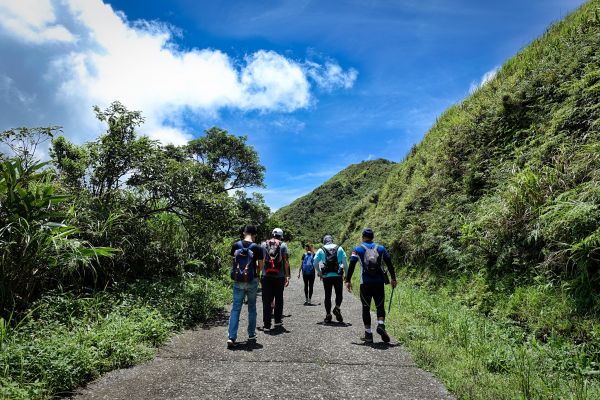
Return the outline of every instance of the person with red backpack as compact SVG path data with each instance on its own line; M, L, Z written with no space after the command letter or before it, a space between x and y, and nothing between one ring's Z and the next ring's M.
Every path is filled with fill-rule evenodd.
M331 235L326 235L323 239L323 246L318 250L313 259L313 263L318 275L323 282L325 293L325 298L324 303L326 314L324 322L329 324L332 320L331 307L332 288L336 293L335 306L332 311L338 322L343 323L343 317L341 311L341 306L343 299L343 275L348 272L348 266L344 249L340 246L335 244Z
M391 284L394 289L397 284L395 272L392 263L390 255L384 246L373 242L374 236L373 230L369 228L365 228L362 233L362 239L363 243L355 248L351 256L349 270L346 279L346 284L348 291L352 292L352 286L351 279L357 262L360 261L361 265L360 286L360 295L362 306L362 316L365 329L363 340L367 343L373 343L373 336L371 328L371 321L370 306L372 299L376 305L377 318L377 327L376 331L385 343L390 342L390 337L386 331L385 326L385 285L387 282L387 274L383 267L383 263L385 263L392 278Z
M263 314L264 332L268 334L271 330L271 317L274 313L274 324L275 328L282 328L283 304L283 296L284 288L288 286L290 278L289 255L287 244L283 240L283 230L279 228L275 228L272 232L272 238L263 243L264 259L261 282L262 286ZM272 307L273 300L275 302L274 309Z
M315 278L315 269L313 264L314 250L313 246L310 244L306 244L305 248L306 252L302 256L300 268L298 270L298 279L300 279L300 274L302 274L304 283L304 288L305 300L304 305L312 305L311 301L312 297Z
M263 263L264 256L262 247L253 242L256 240L257 230L255 226L249 225L244 228L243 235L243 239L234 243L231 248L232 264L230 275L233 281L233 303L229 321L227 347L231 348L235 346L236 342L240 315L243 302L247 297L248 311L248 343L252 344L256 342L256 320L257 316L256 303L258 284L258 279Z

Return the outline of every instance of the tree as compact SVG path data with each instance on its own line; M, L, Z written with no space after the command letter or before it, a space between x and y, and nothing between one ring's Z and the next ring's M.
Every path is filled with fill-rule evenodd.
M28 171L35 164L40 160L35 159L38 148L54 136L57 132L61 131L61 127L55 126L49 127L38 127L32 128L22 127L6 130L0 133L0 143L12 151L12 156L8 154L5 155L0 153L0 161L10 158L14 158L18 159L20 164L24 171Z
M219 183L223 191L227 191L251 187L264 187L264 166L260 165L258 155L254 148L246 144L247 136L237 137L220 128L214 127L206 131L203 137L190 141L187 147L189 156L196 161L208 166L206 177L209 181Z

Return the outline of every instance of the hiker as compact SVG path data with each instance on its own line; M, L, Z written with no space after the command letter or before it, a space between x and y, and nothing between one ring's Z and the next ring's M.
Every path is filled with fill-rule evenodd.
M394 289L397 284L395 272L393 267L390 255L384 246L373 242L374 236L373 230L369 228L365 228L362 233L362 244L354 249L351 256L349 270L346 279L346 284L348 291L352 292L352 285L351 280L357 261L361 262L360 287L360 295L362 306L362 316L365 329L365 333L362 339L367 343L373 343L373 336L371 328L371 319L370 308L371 300L375 302L377 317L377 327L376 331L385 343L390 343L390 337L385 329L385 286L387 279L387 274L382 265L382 260L386 264L392 279L391 284Z
M249 225L244 228L243 235L243 239L234 243L231 248L232 264L230 275L233 281L233 303L229 321L227 347L231 348L235 346L236 342L240 316L242 305L247 298L248 310L248 344L256 343L256 321L257 315L256 306L256 302L258 283L258 279L263 263L264 256L262 247L253 242L256 240L257 230L255 226Z
M302 274L304 283L304 288L305 300L304 305L312 305L312 297L315 278L315 269L313 265L314 251L314 247L310 244L306 244L305 248L306 252L302 256L301 263L300 267L298 271L298 279L300 278L300 274Z
M335 244L331 235L326 235L323 239L323 246L318 250L313 259L313 265L322 281L325 292L325 298L324 303L326 314L324 322L329 324L332 320L332 311L339 323L343 323L343 317L341 311L341 306L343 298L343 274L348 272L348 266L344 249L340 246ZM336 294L335 307L331 311L332 301L331 303L332 289L334 289Z
M268 240L263 244L265 260L262 271L262 291L264 332L268 334L271 330L271 316L274 315L274 328L282 328L283 300L283 296L284 288L288 286L290 278L289 255L287 244L283 240L283 230L279 228L275 228L272 232L272 238ZM274 300L275 302L274 308L271 307Z

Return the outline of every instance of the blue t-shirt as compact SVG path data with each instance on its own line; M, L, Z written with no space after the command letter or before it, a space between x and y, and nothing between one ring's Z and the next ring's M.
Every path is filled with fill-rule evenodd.
M363 242L363 244L354 248L350 259L360 261L361 267L360 284L384 284L385 280L383 270L382 270L380 274L372 275L365 273L363 266L364 264L364 258L366 251L363 245L365 246L370 249L374 249L374 246L378 246L377 249L378 253L382 256L382 263L386 261L391 262L391 258L388 252L384 246L373 242Z

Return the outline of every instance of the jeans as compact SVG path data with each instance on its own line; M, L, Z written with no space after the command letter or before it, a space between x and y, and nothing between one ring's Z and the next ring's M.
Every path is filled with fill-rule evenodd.
M241 310L244 300L247 296L248 302L248 336L251 337L255 336L257 315L256 304L258 282L256 279L250 282L233 282L233 303L229 321L228 335L230 339L236 340Z
M331 300L332 294L332 289L334 289L336 296L335 303L337 307L341 306L343 299L343 279L340 275L339 277L329 277L323 278L323 283L325 291L325 296L324 305L328 316L331 312L331 308L332 304Z
M285 278L277 278L265 277L262 281L263 318L264 328L271 328L271 318L272 312L271 305L274 298L275 300L274 319L276 323L282 323L283 305L283 296L285 285Z

